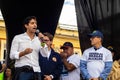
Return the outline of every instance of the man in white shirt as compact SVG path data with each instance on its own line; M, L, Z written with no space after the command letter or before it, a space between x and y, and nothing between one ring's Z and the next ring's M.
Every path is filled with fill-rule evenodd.
M102 46L103 36L102 32L98 31L100 30L96 30L92 32L92 33L88 35L90 38L92 47L89 48L84 51L80 61L80 68L82 76L84 80L106 80L107 77L110 72L112 65L112 55L110 51L104 47Z
M60 80L80 80L80 67L79 69L80 65L80 55L78 54L74 54L74 48L72 43L70 42L66 42L62 45L64 46L61 46L61 49L63 49L63 53L62 51L60 54L62 58L63 64L63 70L61 75Z
M13 80L41 80L40 71L41 73L41 71L38 60L38 55L39 51L43 51L40 53L45 53L46 50L46 46L44 47L41 46L41 42L37 36L35 34L37 27L37 20L35 16L31 16L27 17L24 21L24 26L26 30L26 32L15 36L13 39L10 52L10 57L11 59L15 59L15 74L13 78ZM44 54L43 56L45 56Z

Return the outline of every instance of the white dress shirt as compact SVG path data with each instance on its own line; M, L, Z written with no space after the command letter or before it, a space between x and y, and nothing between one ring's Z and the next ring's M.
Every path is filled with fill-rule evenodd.
M29 36L28 37L27 33L23 33L23 34L16 35L13 39L11 46L10 55L11 60L12 59L13 59L17 60L15 62L15 67L21 67L27 65L31 66L32 67L33 67L34 72L41 72L41 71L38 60L39 56L39 50L41 54L46 57L47 55L47 51L48 49L46 45L45 45L44 49L41 45L41 43L37 36L33 37L35 38L31 40ZM33 49L32 53L25 55L21 57L19 57L19 53L25 50L27 48L32 48Z

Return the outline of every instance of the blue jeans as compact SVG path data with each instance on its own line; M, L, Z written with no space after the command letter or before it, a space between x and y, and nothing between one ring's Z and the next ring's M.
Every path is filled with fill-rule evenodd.
M21 72L19 75L19 80L41 80L41 74L38 72Z

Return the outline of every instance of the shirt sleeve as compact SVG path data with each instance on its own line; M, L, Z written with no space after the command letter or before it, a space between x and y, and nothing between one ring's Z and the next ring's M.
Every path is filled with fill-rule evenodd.
M72 63L76 68L80 66L80 56L77 54L76 53L74 59L70 60L69 64L70 63Z
M84 51L83 54L80 59L80 69L83 79L88 79L89 80L91 77L88 72L87 67L87 51Z
M19 53L21 52L18 52L18 44L19 46L18 41L19 39L15 36L13 39L11 46L10 54L10 58L13 59L19 59Z
M112 62L105 62L105 67L103 71L100 75L100 76L103 80L107 80L106 79L111 70L112 66Z
M46 43L44 47L41 46L40 48L40 52L43 57L47 57L48 55L48 45L47 47Z
M90 79L91 77L88 72L87 67L87 61L81 60L80 61L80 69L83 79Z
M111 52L107 55L105 63L105 67L103 71L100 75L101 78L103 78L103 80L107 80L106 79L109 74L111 70L113 61L112 58L112 53Z

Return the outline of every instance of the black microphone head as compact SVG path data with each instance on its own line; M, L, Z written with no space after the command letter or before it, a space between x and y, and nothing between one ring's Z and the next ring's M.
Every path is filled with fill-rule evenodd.
M35 33L36 35L37 37L40 32L38 28Z
M37 28L36 33L40 33L39 28L38 30Z

